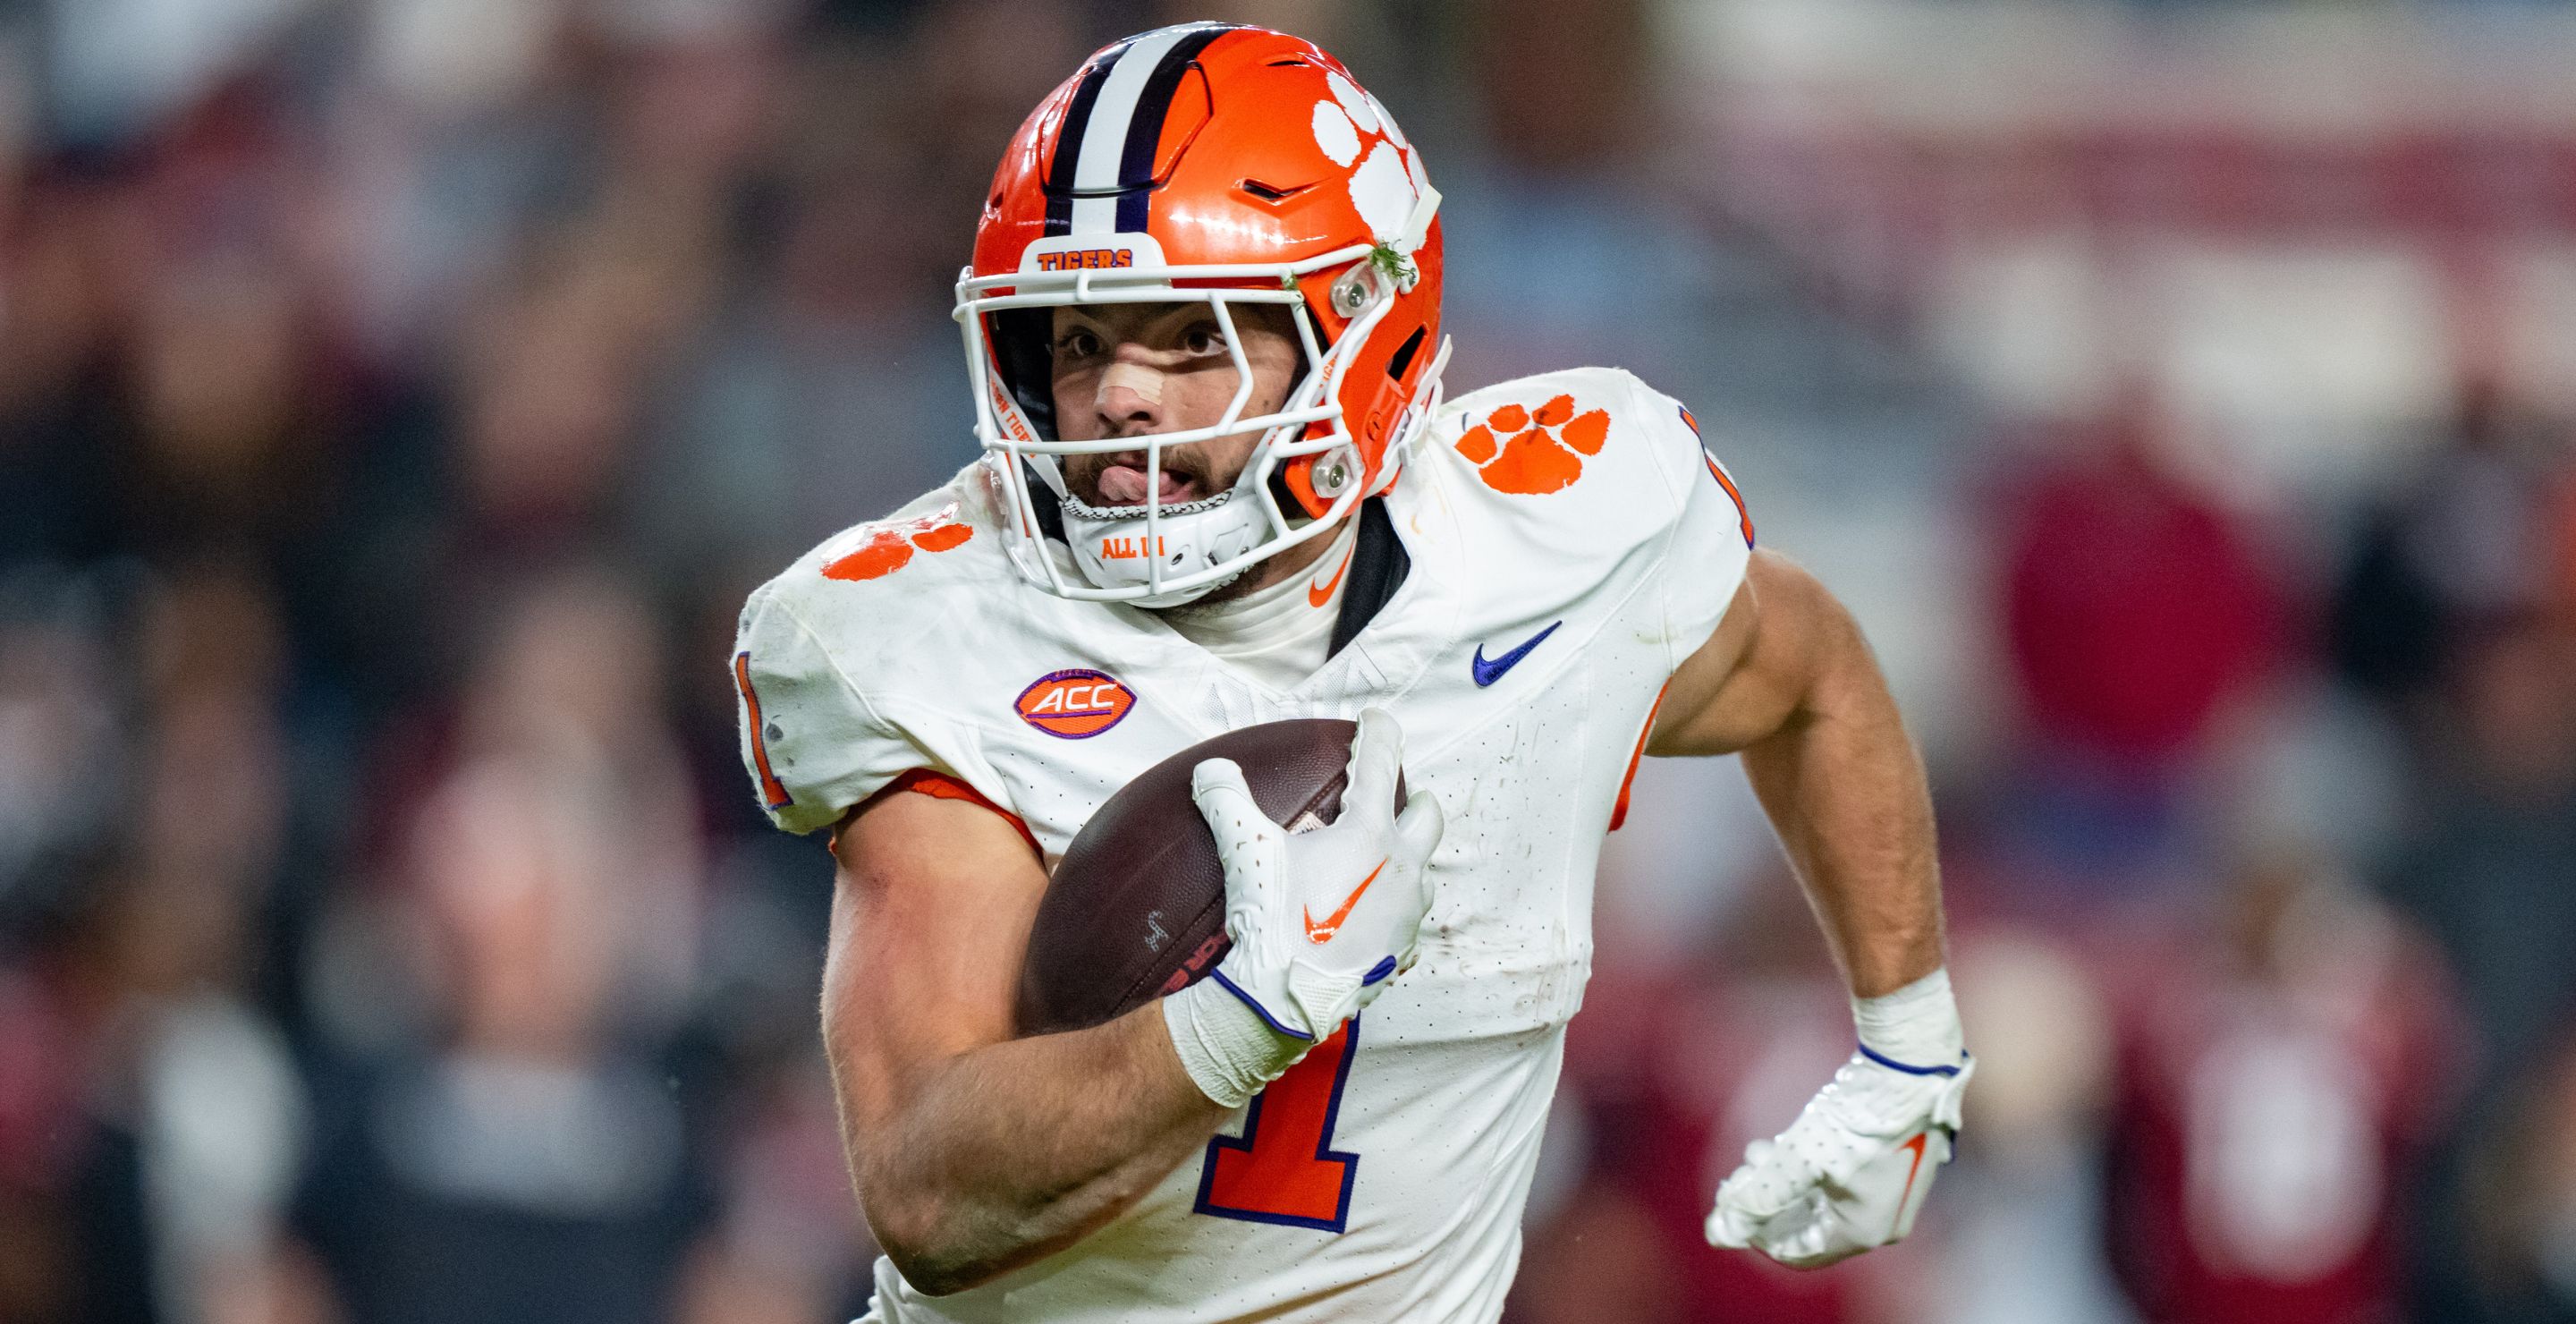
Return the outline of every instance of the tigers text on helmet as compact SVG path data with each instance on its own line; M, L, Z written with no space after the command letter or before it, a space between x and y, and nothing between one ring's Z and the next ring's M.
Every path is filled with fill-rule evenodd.
M979 224L973 260L958 282L956 306L976 401L976 433L1011 513L1006 540L1019 571L1060 596L1161 606L1193 600L1266 558L1323 532L1392 480L1406 450L1436 409L1447 345L1438 332L1442 250L1434 191L1410 142L1340 63L1309 42L1265 29L1199 22L1160 29L1106 46L1038 106L1007 148ZM1049 319L1060 304L1205 302L1232 355L1239 387L1215 425L1144 436L1068 442L1057 436L1049 375ZM1303 370L1276 411L1244 417L1254 385L1230 309L1253 303L1285 306L1295 324ZM1239 478L1224 492L1168 508L1160 499L1163 448L1241 434L1259 438ZM1146 456L1144 505L1099 510L1072 499L1059 456L1142 449Z

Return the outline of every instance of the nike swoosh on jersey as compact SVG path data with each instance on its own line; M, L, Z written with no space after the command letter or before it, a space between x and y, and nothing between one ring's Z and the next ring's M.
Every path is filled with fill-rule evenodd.
M1346 552L1344 559L1335 572L1331 580L1321 585L1310 583L1307 594L1310 606L1320 609L1328 603L1350 565L1356 551L1356 541Z
M1310 910L1304 910L1304 920L1309 941L1319 945L1327 942L1334 936L1357 902L1382 871L1387 860L1382 859L1329 917L1320 923L1314 919Z
M1550 625L1518 646L1490 661L1483 656L1481 642L1471 662L1471 670L1475 684L1480 687L1490 687L1538 646L1562 624L1561 620Z

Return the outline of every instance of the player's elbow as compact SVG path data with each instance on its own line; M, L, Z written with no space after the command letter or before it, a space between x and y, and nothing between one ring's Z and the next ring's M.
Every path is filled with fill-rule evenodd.
M881 1248L909 1286L924 1297L944 1297L978 1286L999 1274L1000 1268L965 1263L930 1252L898 1248L895 1244L881 1242Z
M1854 612L1809 572L1782 557L1775 564L1780 573L1764 586L1766 614L1775 610L1788 617L1795 643L1783 669L1795 678L1790 687L1798 696L1791 719L1812 719L1822 713L1847 712L1855 707L1878 708L1887 695L1886 683L1875 654Z
M867 1220L882 1252L914 1290L930 1297L946 1296L978 1286L1007 1270L1007 1265L972 1249L956 1225L941 1212L936 1201L894 1196L867 1200Z
M956 1187L908 1186L900 1189L863 1187L862 1208L880 1249L912 1288L927 1296L944 1296L978 1287L1072 1245L1125 1204L1086 1200L1069 1188L1032 1192L1023 1197L968 1194Z

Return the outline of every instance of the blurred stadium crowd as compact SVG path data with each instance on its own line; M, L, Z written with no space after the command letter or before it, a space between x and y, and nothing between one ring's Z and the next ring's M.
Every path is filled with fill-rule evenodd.
M1580 361L1624 364L1693 403L1745 485L1764 540L1814 564L1868 622L1924 736L1942 809L1959 987L1982 1066L1963 1155L1912 1242L1804 1277L1700 1244L1707 1194L1747 1140L1780 1127L1848 1049L1847 1015L1813 927L1731 765L1651 764L1603 867L1595 982L1573 1034L1514 1319L2263 1324L2576 1320L2576 237L2576 33L2557 6L2041 4L1980 0L1277 1L1212 7L1318 37L1396 108L1447 194L1457 386ZM1131 0L0 0L0 1321L813 1321L856 1313L870 1253L846 1188L813 1018L830 862L765 828L738 766L725 657L741 595L814 540L933 484L972 455L948 293L995 153L1030 106L1101 39L1212 8Z

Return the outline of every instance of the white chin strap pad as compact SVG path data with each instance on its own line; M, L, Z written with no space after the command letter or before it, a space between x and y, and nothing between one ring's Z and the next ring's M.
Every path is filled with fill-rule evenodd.
M1162 510L1150 539L1141 506L1117 508L1114 512L1090 507L1073 497L1063 498L1061 510L1066 539L1078 568L1096 588L1126 588L1151 584L1157 569L1165 583L1205 570L1249 552L1260 540L1267 526L1258 504L1231 490L1209 499ZM1137 606L1177 606L1205 595L1219 585L1214 582L1134 600Z

